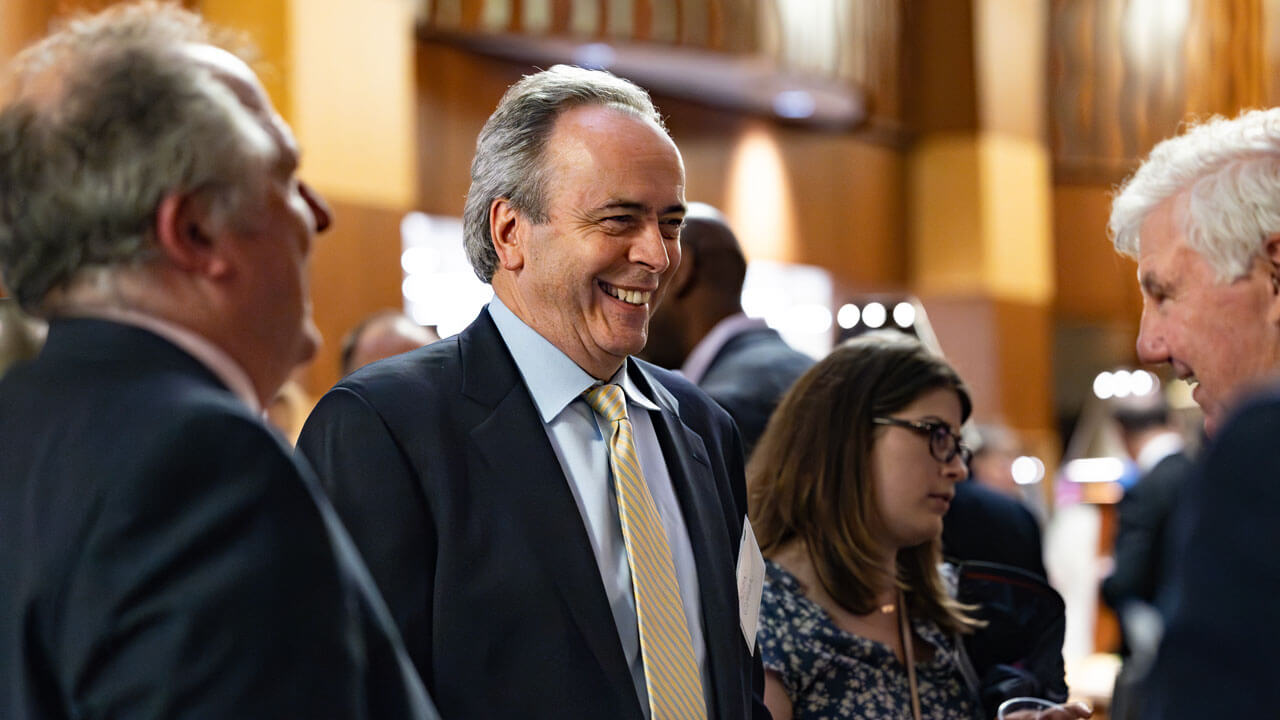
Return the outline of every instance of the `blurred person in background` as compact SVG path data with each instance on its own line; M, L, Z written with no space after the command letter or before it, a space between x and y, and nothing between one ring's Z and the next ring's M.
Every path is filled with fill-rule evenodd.
M981 424L973 426L973 456L970 466L970 481L979 483L1012 498L1021 499L1021 488L1015 481L1012 469L1014 459L1023 454L1021 444L1016 434L1009 428L1003 425L989 424Z
M0 378L0 716L7 718L427 718L436 716L368 573L313 477L262 423L261 408L292 370L315 352L317 337L307 301L307 260L314 235L330 223L321 197L295 176L299 148L248 65L194 14L172 5L142 1L75 18L19 56L15 97L0 113L0 277L25 310L49 320L48 338L39 357Z
M953 595L952 578L944 577L939 539L956 486L967 476L968 451L958 431L971 412L969 393L953 368L914 338L893 331L865 335L843 343L803 375L784 396L747 468L752 523L767 561L759 638L766 669L766 702L775 718L984 718L977 679L962 651L960 638L982 625ZM1088 717L1084 707L1071 707L1054 716L1064 718Z
M646 359L668 369L678 369L729 412L742 435L745 453L748 457L786 389L815 362L811 357L790 347L763 319L746 317L740 303L748 263L736 237L717 209L704 203L690 203L681 234L682 258L665 301L656 309L650 323L649 340L641 354Z
M957 484L955 496L944 519L942 541L944 556L959 561L982 561L999 563L1023 569L1042 578L1047 577L1044 562L1041 528L1036 518L1024 503L970 479Z
M438 340L439 336L434 330L420 325L402 312L394 310L382 310L369 315L349 331L342 340L340 352L341 372L343 376L372 362L416 349Z
M1023 453L1016 433L1002 425L987 424L966 427L966 437L972 437L974 445L969 477L956 487L956 495L945 518L942 539L944 556L954 560L994 562L1023 569L1042 578L1046 577L1040 525L1037 517L1023 501L1023 488L1013 480L1013 461Z
M1142 607L1154 607L1168 582L1173 564L1170 522L1180 492L1192 470L1192 461L1183 451L1183 438L1170 422L1170 411L1162 393L1155 392L1148 395L1113 399L1113 416L1119 428L1126 451L1137 465L1138 481L1126 491L1118 506L1118 528L1115 540L1113 570L1101 585L1103 598L1116 612L1123 629L1125 666L1116 684L1111 711L1112 718L1137 718L1141 691L1136 687L1153 658L1159 637L1143 637Z
M1182 718L1274 716L1280 705L1280 685L1274 681L1274 655L1280 644L1280 624L1275 621L1275 603L1280 594L1280 481L1280 444L1275 441L1280 422L1280 394L1273 382L1280 371L1280 109L1246 111L1234 119L1213 118L1157 145L1120 190L1113 203L1109 229L1116 250L1138 260L1138 279L1144 303L1136 350L1144 363L1169 363L1175 375L1193 384L1193 398L1203 411L1210 442L1182 493L1172 521L1175 565L1167 594L1160 602L1167 616L1163 640L1144 692L1143 719L1178 720Z
M970 482L978 483L1017 501L1030 510L1038 523L1043 524L1047 518L1042 486L1039 481L1024 485L1017 482L1014 472L1014 462L1026 453L1026 446L1020 434L1012 428L1001 423L983 423L966 428L966 437L972 443L974 456L970 464Z

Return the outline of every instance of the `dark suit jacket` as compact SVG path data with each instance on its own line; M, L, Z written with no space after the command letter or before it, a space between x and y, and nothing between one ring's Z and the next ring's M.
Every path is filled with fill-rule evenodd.
M287 448L200 363L162 338L143 330L102 320L54 321L41 356L0 379L0 716L10 720L45 718L435 718L363 565L313 478L292 461Z
M1173 521L1176 558L1168 593L1161 603L1167 621L1164 637L1147 686L1142 717L1161 720L1207 718L1276 717L1280 710L1280 683L1276 679L1276 653L1280 645L1280 621L1276 620L1280 597L1280 475L1280 390L1272 390L1246 403L1218 432L1189 478L1176 507Z
M1166 456L1127 491L1118 506L1119 526L1115 542L1115 564L1113 572L1102 584L1103 597L1111 607L1120 610L1126 601L1136 600L1153 605L1159 592L1168 579L1169 564L1172 560L1168 525L1179 493L1192 469L1192 461L1181 452Z
M726 342L715 356L698 385L731 415L742 435L744 450L748 456L762 434L771 415L785 393L796 380L815 363L814 359L791 348L772 328L756 328L739 333Z
M956 484L956 494L944 519L942 538L944 556L959 561L973 560L998 563L1019 568L1035 574L1042 578L1047 577L1043 561L1041 531L1034 515L1020 502L971 480Z
M302 430L298 449L310 459L364 554L404 635L408 649L445 718L601 718L638 720L642 714L591 547L575 501L525 385L487 310L459 335L367 367L345 378L322 399ZM631 376L665 410L653 414L654 426L688 527L699 575L714 717L738 719L764 710L753 690L763 686L740 630L735 567L745 508L741 449L729 418L685 380L633 358Z

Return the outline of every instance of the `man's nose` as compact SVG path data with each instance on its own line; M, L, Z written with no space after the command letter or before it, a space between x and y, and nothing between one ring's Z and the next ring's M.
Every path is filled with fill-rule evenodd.
M1140 362L1147 364L1157 364L1168 361L1168 352L1163 338L1163 334L1158 324L1150 318L1148 312L1143 312L1136 344L1136 349Z
M640 232L632 246L631 255L631 260L649 267L653 272L662 273L672 264L673 260L669 251L668 244L662 234L660 221L646 222L644 229ZM678 248L678 243L671 243L674 247Z
M332 211L322 196L314 189L305 182L299 181L299 191L312 213L315 223L315 232L320 233L328 229L332 223Z

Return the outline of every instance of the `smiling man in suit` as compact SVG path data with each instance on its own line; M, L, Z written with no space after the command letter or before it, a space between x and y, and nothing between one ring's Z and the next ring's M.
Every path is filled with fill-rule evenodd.
M631 357L646 343L649 317L679 264L685 181L682 160L645 91L608 73L556 66L510 87L479 136L464 220L467 252L477 274L494 287L495 297L466 330L454 337L357 371L323 397L301 434L299 448L313 463L367 558L429 688L446 716L545 718L741 718L766 713L759 699L759 667L741 629L735 568L745 513L741 444L731 421L712 401L679 377Z
M307 297L307 264L313 237L330 223L321 196L297 178L298 145L247 63L216 43L218 34L180 6L143 1L76 18L20 56L15 99L0 112L0 276L24 309L49 320L48 338L38 357L9 371L0 382L0 717L16 720L51 718L435 718L373 581L313 477L262 423L260 409L296 365L311 358L318 340Z

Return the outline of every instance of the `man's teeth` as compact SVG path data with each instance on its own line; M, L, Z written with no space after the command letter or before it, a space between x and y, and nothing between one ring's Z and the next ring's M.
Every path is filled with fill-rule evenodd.
M630 304L639 305L647 303L653 292L645 291L637 291L622 289L607 285L603 286L608 294Z

